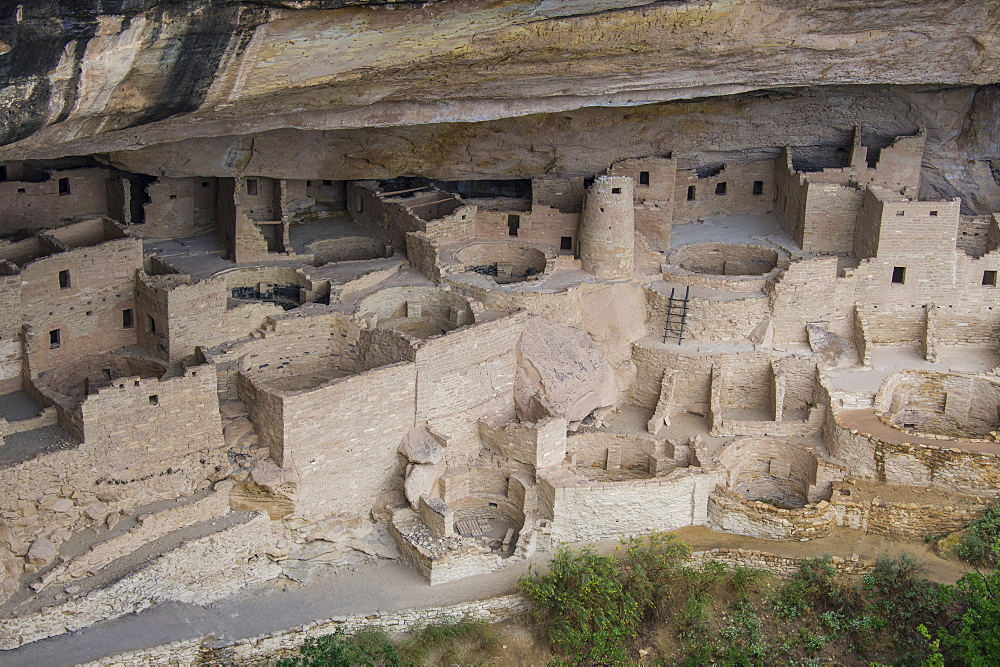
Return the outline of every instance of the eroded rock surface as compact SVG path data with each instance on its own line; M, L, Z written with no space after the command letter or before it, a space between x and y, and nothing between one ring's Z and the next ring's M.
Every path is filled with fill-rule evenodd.
M515 402L520 420L536 422L546 417L560 417L570 421L580 421L596 408L612 405L617 397L617 388L613 371L589 336L580 328L560 326L540 317L530 317L518 347L518 363L515 384Z

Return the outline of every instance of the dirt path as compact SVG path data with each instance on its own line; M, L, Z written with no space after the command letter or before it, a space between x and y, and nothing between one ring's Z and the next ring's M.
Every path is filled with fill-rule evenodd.
M500 595L515 591L517 578L528 571L529 562L516 563L498 572L431 587L415 571L396 562L386 561L364 565L343 567L300 586L282 579L261 590L246 591L206 608L176 602L162 604L138 614L126 616L73 633L33 643L9 652L0 652L0 665L47 666L71 665L109 655L184 639L213 635L219 644L300 625L313 620L347 614L437 606ZM754 549L784 556L815 556L827 553L848 558L855 554L865 561L883 554L895 555L904 552L914 555L932 580L952 582L966 570L961 564L940 559L924 543L904 543L845 529L837 529L830 537L806 542L779 542L721 533L697 525L676 531L695 550L730 548ZM593 544L601 551L610 552L617 545L612 539ZM542 554L529 561L537 566L546 563L552 554Z

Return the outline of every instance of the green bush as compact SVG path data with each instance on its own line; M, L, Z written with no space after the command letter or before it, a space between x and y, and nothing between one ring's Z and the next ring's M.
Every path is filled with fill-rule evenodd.
M614 558L600 555L589 548L576 552L561 547L550 562L548 574L538 577L521 577L519 587L526 597L537 605L535 617L547 623L547 636L558 648L576 662L606 662L619 663L627 661L627 644L636 637L639 624L644 612L632 593L623 586L624 574Z
M474 642L479 649L494 649L499 643L494 628L484 621L466 618L454 623L436 623L427 625L415 632L397 647L403 664L425 664L433 651L440 651L443 655L441 662L454 662L456 645L462 642Z
M959 579L957 589L962 600L964 609L959 618L959 627L954 634L944 633L944 645L972 667L981 667L1000 665L1000 573L995 571L988 575L978 573L968 573Z
M1000 542L1000 503L996 503L988 507L983 517L972 522L968 526L957 547L957 555L965 561L979 565L996 566L1000 561L1000 551L997 546Z
M298 667L302 666L315 667L349 667L353 666L372 667L395 667L401 664L395 647L382 629L363 628L354 636L345 635L341 629L330 635L306 639L299 649L300 657L280 660L275 664L279 667Z

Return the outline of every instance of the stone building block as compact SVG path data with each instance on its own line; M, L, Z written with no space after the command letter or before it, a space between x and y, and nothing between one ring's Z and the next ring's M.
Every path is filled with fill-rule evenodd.
M438 537L447 537L454 534L454 513L444 500L437 498L432 498L422 495L419 500L418 512L420 517L431 532Z

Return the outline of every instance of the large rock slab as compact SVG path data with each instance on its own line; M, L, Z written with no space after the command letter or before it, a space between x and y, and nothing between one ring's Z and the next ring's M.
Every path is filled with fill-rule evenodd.
M445 453L442 441L432 433L424 427L416 427L407 433L400 445L398 451L406 457L410 463L421 464L435 464L441 462L444 458Z
M560 417L570 421L580 421L596 408L609 406L615 403L618 393L615 376L610 366L586 332L578 328L554 324L541 317L534 316L529 318L517 348L517 366L515 380L515 404L519 419L526 421L538 421L546 417Z

